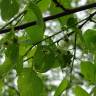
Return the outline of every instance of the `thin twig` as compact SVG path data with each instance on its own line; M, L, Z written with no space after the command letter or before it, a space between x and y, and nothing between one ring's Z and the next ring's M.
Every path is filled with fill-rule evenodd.
M42 41L38 42L38 44L34 44L34 46L31 46L26 52L23 57L27 55L33 47L44 41L54 36L52 34L52 36L45 38L45 40L43 39ZM75 32L71 32L67 34L61 38L51 44L52 46L55 42L56 43L63 39L66 40L64 38L67 36L68 37L74 33ZM24 62L34 57L32 56L24 60ZM57 33L59 33L63 32L61 31L59 32ZM55 33L54 37L56 35Z
M62 31L57 32L54 34L44 39L43 39L36 43L31 46L26 52L23 56L23 57L27 55L32 48L37 45L46 40L51 38L56 35L63 32L65 30L60 30Z
M25 14L21 15L23 16L20 16L16 22L15 26L19 23L21 23L22 19L23 18Z
M86 21L82 23L79 27L80 30L87 22L91 20L91 19L96 13L96 11L91 14L86 18L85 19Z
M24 55L25 57L27 55L32 48L43 41L44 41L58 34L62 32L63 31L60 31L56 33L51 36L48 37L34 44L28 49ZM96 13L95 11L94 13L90 14L87 18L83 18L85 19L80 21L82 21L86 20L81 26L80 24L78 28L81 29L85 23L86 24ZM82 22L78 22L77 24L81 23ZM66 35L69 36L70 34L70 33ZM70 35L72 35L74 32L72 32L72 34Z
M75 57L76 59L76 42L77 36L77 32L75 32L74 47L74 51L72 63L71 63L70 76L72 75L73 68ZM87 20L82 24L77 27L80 29L90 20L91 20L91 18L96 14L96 10L94 13L90 14L91 15L84 19L85 20ZM71 76L70 78L70 83L71 81ZM83 21L84 20L82 20L82 21Z
M1 31L6 27L12 23L14 21L20 17L21 15L26 13L28 11L26 10L23 11L19 14L16 16L11 20L4 25L0 30ZM11 29L10 28L10 30L11 30Z
M24 60L22 61L25 62L33 58L33 56L32 56L28 58Z
M92 19L90 21L94 23L96 23L96 21Z
M58 7L65 11L68 11L68 9L64 8L65 7L56 0L53 0L54 4L55 2L56 7Z
M52 20L58 18L68 15L78 12L92 8L96 7L96 3L91 3L93 4L90 4L79 7L71 9L70 9L67 11L62 12L52 16L50 16L43 18L44 22L49 21L47 20ZM31 21L33 22L30 22L20 25L14 27L14 30L21 30L26 28L29 27L36 25L36 21ZM0 30L0 34L6 33L10 31L12 29L10 28L5 28L7 29Z

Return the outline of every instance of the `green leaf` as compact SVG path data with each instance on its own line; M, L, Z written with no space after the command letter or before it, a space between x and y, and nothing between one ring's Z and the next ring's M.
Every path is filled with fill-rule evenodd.
M43 84L41 80L37 75L35 72L30 69L24 69L24 70L20 76L18 78L18 85L20 93L20 96L41 96L41 95L43 91Z
M90 83L95 83L96 81L96 70L95 65L90 62L86 61L82 61L84 62L81 62L80 67L81 68L81 72L84 76L86 80L90 81Z
M1 12L1 16L3 20L7 20L11 19L14 15L18 13L19 9L19 5L16 0L2 0L0 4Z
M17 92L16 94L16 89L9 88L8 90L9 96L16 96Z
M18 45L17 40L15 43L15 39L18 40L15 38L11 40L14 40L12 41L10 41L8 45L7 46L6 55L12 62L14 64L18 61L19 57L19 43Z
M84 89L79 86L76 86L74 89L75 96L90 96Z
M15 64L15 68L17 72L17 74L20 74L22 72L23 68L23 59L20 55L18 59L18 60Z
M18 44L18 38L16 36L14 36L15 35L10 32L11 33L6 36L7 39L10 38L9 41L7 41L8 44L6 46L7 49L6 49L5 54L6 54L6 56L11 62L16 70L18 74L19 73L20 74L21 71L22 71L22 68L23 68L23 58L20 56L20 54L19 54L20 52L19 52L19 44ZM12 39L11 38L12 38ZM11 39L11 40L10 40Z
M37 22L36 23L37 23L37 25L27 28L26 31L34 44L35 43L43 39L44 29L45 28L45 24L44 24L43 18L42 18L42 14L40 10L39 7L34 4L34 3L30 2L30 4L29 7L31 10L29 10L30 12L34 12L32 13L32 16L31 15L30 13L29 16L31 16L31 20L32 20L32 17L34 21L34 16L33 16L33 13L34 13L35 16L36 18L36 20ZM28 16L27 19L28 19ZM33 16L33 17L32 16ZM29 18L30 18L30 17Z
M84 34L83 36L85 41L85 44L86 48L93 52L95 51L96 45L96 30L94 29L88 29ZM90 46L89 47L89 45L90 45Z
M5 62L1 65L0 66L0 79L3 78L4 78L5 74L6 76L8 72L12 69L13 65L11 61L10 62L9 58L5 58Z
M61 96L61 95L64 91L65 89L66 91L67 86L68 88L69 83L67 79L63 79L62 81L56 90L54 96Z
M45 72L54 67L55 59L54 51L49 47L51 46L42 45L38 45L38 46L33 59L33 64L35 68L38 72Z
M74 27L72 28L76 28L77 20L76 18L72 17L70 17L67 21L67 26L71 28Z
M2 96L2 89L4 85L5 84L1 81L3 80L0 80L0 96Z
M77 31L75 31L77 34L77 42L78 48L83 49L85 48L85 45L83 35L81 30L77 28Z
M41 0L38 4L38 6L42 12L46 11L48 8L51 2L51 0Z
M66 8L70 8L71 6L71 2L73 1L67 0L57 0L60 1L60 5L61 4Z
M30 2L29 8L32 9L33 12L37 18L37 25L38 23L39 27L42 27L40 29L41 31L44 30L44 22L42 16L42 14L38 6L37 7L34 3Z
M59 8L55 6L53 2L50 4L49 10L52 15L58 14L58 13L62 12L62 9ZM69 18L73 17L73 15L66 15L68 16L64 16L56 19L60 20L59 21L61 25L61 27L66 26L67 22ZM62 3L62 4L66 4L64 3L66 2Z

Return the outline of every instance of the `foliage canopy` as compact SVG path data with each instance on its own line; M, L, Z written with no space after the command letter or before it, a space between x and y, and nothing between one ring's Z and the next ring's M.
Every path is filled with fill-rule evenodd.
M0 13L1 18L0 31L0 84L0 96L57 96L72 96L73 93L76 96L96 96L96 39L96 20L95 22L96 16L96 5L95 0L86 0L83 6L80 4L81 0L0 0ZM54 83L51 84L50 78L48 78L46 74L53 71L62 73L62 79L60 84L54 85ZM82 15L84 14L80 11L84 12L85 16ZM86 90L89 88L91 91ZM57 76L56 79L60 79ZM48 74L51 75L53 74Z

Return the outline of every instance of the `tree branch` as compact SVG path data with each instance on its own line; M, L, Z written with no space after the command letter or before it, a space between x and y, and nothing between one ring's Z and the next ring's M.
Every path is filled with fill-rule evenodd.
M57 32L54 34L46 38L45 38L38 42L34 44L27 50L23 56L26 56L33 47L46 40L62 32L63 31L65 30L60 30L62 31ZM76 23L76 25L84 21L86 21L80 25L78 25L78 29L81 29L85 23L86 24L96 13L96 11L94 12L87 17L80 21L81 22ZM63 38L67 36L68 37L74 33L74 31L70 32L72 33L69 33L65 36ZM61 37L60 39L62 39ZM70 27L69 26L69 28L70 28ZM58 39L58 41L59 41L59 40ZM56 42L57 42L57 41L56 40ZM54 41L54 43L55 43L55 42Z
M92 18L96 13L96 11L94 12L88 16L85 20L86 21L82 23L79 27L80 30L87 22L92 20Z
M67 11L66 7L65 9L64 6L57 1L58 0L53 0L54 4L55 2L56 7L60 7L62 10Z
M50 16L43 18L44 22L49 21L47 20L52 20L58 18L68 15L78 12L88 9L96 7L96 3L91 3L93 4L90 4L79 7L71 9L70 9L67 11L62 12L58 14L51 16ZM29 22L18 26L14 27L14 30L20 30L24 29L28 27L30 27L34 25L36 25L36 21L31 21L33 22ZM6 33L10 31L11 29L12 28L8 28L0 30L0 34Z

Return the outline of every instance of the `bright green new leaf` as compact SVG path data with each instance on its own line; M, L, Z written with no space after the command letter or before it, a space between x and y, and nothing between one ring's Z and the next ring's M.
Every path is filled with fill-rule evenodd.
M14 15L18 13L19 9L19 5L16 0L2 0L0 4L1 12L1 16L3 20L7 20L11 19Z
M63 79L62 81L56 90L54 96L61 96L61 95L64 91L65 89L66 91L67 86L68 88L69 83L67 79Z
M79 86L76 86L73 91L74 91L75 95L76 96L90 96L84 89Z
M90 62L86 61L82 61L84 62L81 62L80 67L81 68L81 72L84 76L86 80L90 81L90 83L95 83L96 81L96 70L95 65Z
M20 96L41 96L41 95L43 91L43 84L41 80L37 75L32 69L24 69L24 70L20 76L18 78L18 87L20 92Z
M31 20L35 20L33 14L35 15L36 18L36 23L37 23L37 25L28 28L26 30L33 43L39 42L37 42L43 39L44 29L45 28L44 21L43 21L42 14L38 6L35 5L34 3L30 2L29 7L30 8L28 11L29 11L34 13L32 13L32 16L31 16L31 14L29 14L29 19L31 19ZM28 17L27 17L27 20L28 20ZM30 9L32 9L30 10ZM33 16L33 17L32 16ZM32 19L33 18L33 19Z

